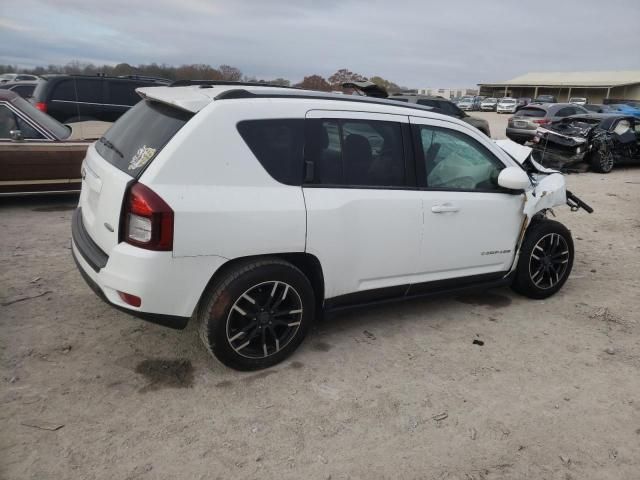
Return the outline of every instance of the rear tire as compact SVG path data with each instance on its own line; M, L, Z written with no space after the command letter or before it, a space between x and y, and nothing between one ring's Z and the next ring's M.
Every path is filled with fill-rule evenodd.
M521 249L512 289L518 293L533 299L544 299L556 293L565 283L571 272L574 259L574 247L570 231L559 222L546 219L533 221L527 232Z
M200 337L211 354L228 367L244 371L264 369L283 361L300 345L308 332L315 315L315 298L311 284L306 276L292 264L278 259L265 259L239 263L210 286L204 294L197 314L200 325Z
M590 161L591 167L595 172L602 173L607 173L611 172L614 166L614 158L612 152L604 152L601 150L595 150L591 155Z

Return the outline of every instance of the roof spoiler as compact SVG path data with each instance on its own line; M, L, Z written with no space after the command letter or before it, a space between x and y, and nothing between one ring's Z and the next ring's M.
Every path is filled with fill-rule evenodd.
M378 98L387 98L389 97L388 93L385 88L378 85L372 82L368 81L354 81L352 82L346 82L342 84L342 88L348 88L353 89L366 96Z

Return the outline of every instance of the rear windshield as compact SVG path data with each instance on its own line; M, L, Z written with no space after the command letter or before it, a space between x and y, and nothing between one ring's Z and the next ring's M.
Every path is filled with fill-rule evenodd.
M546 111L542 109L530 107L526 107L521 109L515 114L515 116L526 117L544 117L546 113Z
M136 178L140 176L144 170L177 132L194 115L162 103L146 100L138 103L124 114L95 144L97 152L107 161L122 171Z

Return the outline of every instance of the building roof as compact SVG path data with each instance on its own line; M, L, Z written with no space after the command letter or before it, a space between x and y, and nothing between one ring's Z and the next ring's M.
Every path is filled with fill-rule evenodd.
M488 83L481 83L480 86L565 86L602 87L612 87L640 83L640 70L633 71L597 71L587 72L533 72L525 74L507 81Z

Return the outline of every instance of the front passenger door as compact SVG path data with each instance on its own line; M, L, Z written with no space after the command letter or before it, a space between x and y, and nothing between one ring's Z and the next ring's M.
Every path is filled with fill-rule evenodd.
M523 223L523 196L503 190L497 183L497 178L505 164L492 149L499 149L480 133L454 123L428 119L411 117L416 153L417 180L421 191L424 214L424 227L419 268L418 281L423 282L451 278L489 275L509 271L513 260L517 238Z

